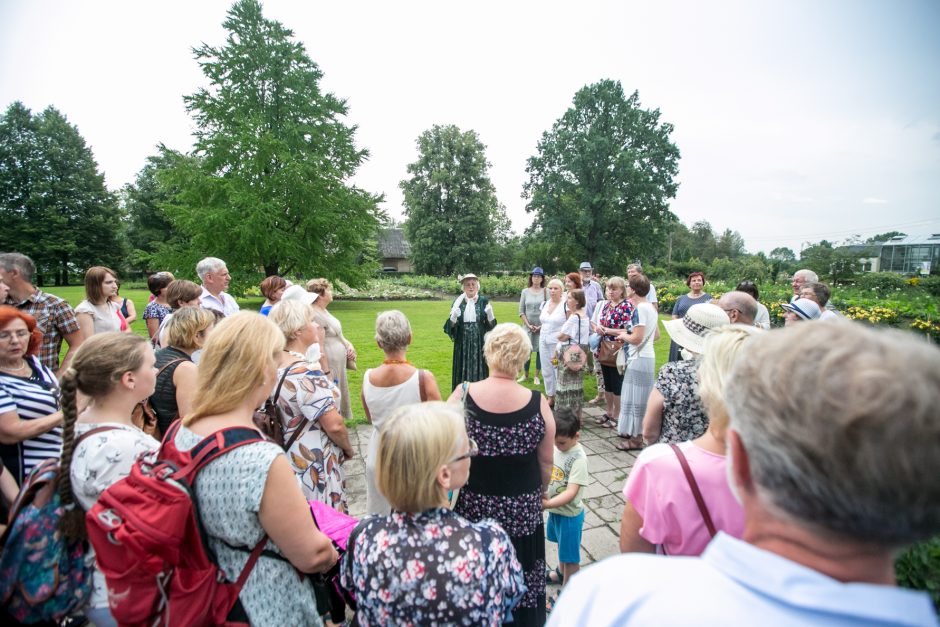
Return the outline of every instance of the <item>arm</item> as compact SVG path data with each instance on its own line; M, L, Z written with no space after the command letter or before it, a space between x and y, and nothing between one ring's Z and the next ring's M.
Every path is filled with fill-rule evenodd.
M156 333L158 329L160 324L160 320L156 318L147 318L145 321L149 337L152 339Z
M433 374L429 370L425 370L423 378L423 394L427 401L439 401L442 399L437 382Z
M575 483L569 483L564 492L550 499L542 498L543 509L553 509L567 504L577 497L577 495L582 486Z
M325 330L322 325L318 325L318 330L317 334L320 351L320 359L319 361L322 372L328 375L331 375L331 370L327 355L324 349L325 343L325 336L326 338Z
M542 487L543 494L548 488L554 461L554 449L555 423L552 411L544 394L541 398L541 412L545 425L545 432L538 446L537 453L541 471Z
M635 346L639 346L643 342L645 335L645 325L638 325L633 327L632 332L628 333L625 331L620 332L617 336L620 340Z
M131 299L126 299L126 307L128 314L126 317L126 321L129 325L137 319L137 314L135 306Z
M0 498L3 502L5 507L9 510L17 496L19 491L15 478L12 475L1 463L0 465Z
M655 553L655 546L640 536L639 530L643 527L643 520L629 501L626 501L622 516L620 534L620 549L622 553L632 552L651 553Z
M182 417L188 414L192 411L193 402L198 391L197 382L198 368L194 363L188 362L183 362L176 367L173 373L173 382L176 388L176 397L178 416Z
M361 389L360 394L361 403L364 411L364 414L369 424L372 424L372 420L371 415L366 402L364 393L364 389Z
M664 408L664 398L661 392L654 387L649 396L647 401L646 410L642 424L642 433L644 441L648 443L655 443L659 438L661 433L663 412Z
M259 520L262 527L295 568L303 572L324 572L337 562L339 556L328 539L314 524L310 509L285 456L278 455L269 469L259 510Z
M338 445L343 451L346 458L349 459L356 455L351 445L342 415L334 408L324 413L320 416L320 423L324 431L332 442Z
M80 329L78 332L80 335L82 341L91 337L94 333L94 323L92 314L81 312L76 314L76 318L79 324Z
M27 420L22 420L14 409L0 415L0 443L10 445L17 444L25 440L33 438L48 432L62 424L63 416L61 411L57 411L44 417Z
M68 346L68 349L60 367L59 370L63 372L70 366L70 363L75 352L84 340L85 338L80 330L69 333L62 335Z

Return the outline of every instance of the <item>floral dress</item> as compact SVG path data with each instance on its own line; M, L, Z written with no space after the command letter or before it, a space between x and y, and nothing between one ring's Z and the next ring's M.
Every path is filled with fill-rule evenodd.
M298 427L305 431L296 439L287 452L288 459L301 484L302 489L307 499L321 501L342 512L347 512L345 473L342 466L344 459L342 449L332 441L322 427L320 420L323 414L332 409L337 409L339 390L319 368L318 364L303 362L290 366L290 371L285 378L277 402L287 421L284 427L285 442L291 439ZM278 370L278 381L284 373L283 368ZM304 418L309 420L304 426Z
M687 361L669 362L661 367L655 387L664 396L664 403L661 434L658 442L667 443L676 443L695 439L703 435L708 427L708 420L698 395L696 377L698 364L697 360L685 360Z
M522 570L508 536L499 524L489 520L473 523L445 508L438 508L415 514L394 512L387 516L374 516L364 519L353 532L340 569L342 586L355 594L357 601L357 620L360 625L498 625L510 618L510 612L525 592Z

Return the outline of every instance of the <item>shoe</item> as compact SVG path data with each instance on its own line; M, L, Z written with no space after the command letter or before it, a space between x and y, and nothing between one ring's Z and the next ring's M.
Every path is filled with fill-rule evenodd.
M559 585L563 582L563 575L557 566L554 570L546 568L546 584L550 584Z
M524 375L520 375L516 380L517 383L522 383L526 381L527 377L527 375L523 374Z
M540 386L540 380L538 376L536 375L533 380L534 385L538 386L539 384Z
M606 413L605 413L599 418L595 419L596 424L602 426L609 422L613 421L613 418Z
M620 451L637 451L642 450L645 446L641 438L631 438L621 442L619 442L613 446Z

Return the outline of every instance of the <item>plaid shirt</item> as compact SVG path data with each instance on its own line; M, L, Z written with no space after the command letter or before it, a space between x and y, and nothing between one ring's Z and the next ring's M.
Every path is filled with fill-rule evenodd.
M63 337L80 329L79 325L72 308L65 300L37 289L34 293L21 303L12 302L8 297L8 303L29 314L36 318L38 327L44 335L39 355L41 363L56 372L59 365L59 356Z

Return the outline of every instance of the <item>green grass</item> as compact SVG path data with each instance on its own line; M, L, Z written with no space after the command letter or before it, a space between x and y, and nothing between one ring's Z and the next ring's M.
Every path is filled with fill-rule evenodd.
M418 367L429 370L433 373L445 400L450 393L452 343L443 331L443 324L450 311L450 300L428 301L336 301L330 305L330 311L342 322L345 336L355 345L358 353L358 371L348 373L350 391L356 423L364 422L359 398L364 371L381 363L383 355L374 340L374 325L377 314L388 309L398 309L407 316L412 325L413 343L408 352L408 359ZM122 295L133 300L139 317L132 325L133 331L147 338L146 325L141 317L150 295L146 289L122 289ZM492 302L498 322L518 322L518 304L514 302ZM43 288L65 299L74 307L85 298L82 286ZM668 358L669 338L661 328L661 338L655 343L657 370ZM255 297L237 300L243 309L259 309L264 299ZM596 383L593 376L586 376L584 381L585 399L596 396ZM669 319L665 313L660 319ZM535 389L529 381L527 387ZM534 356L531 370L534 371Z

